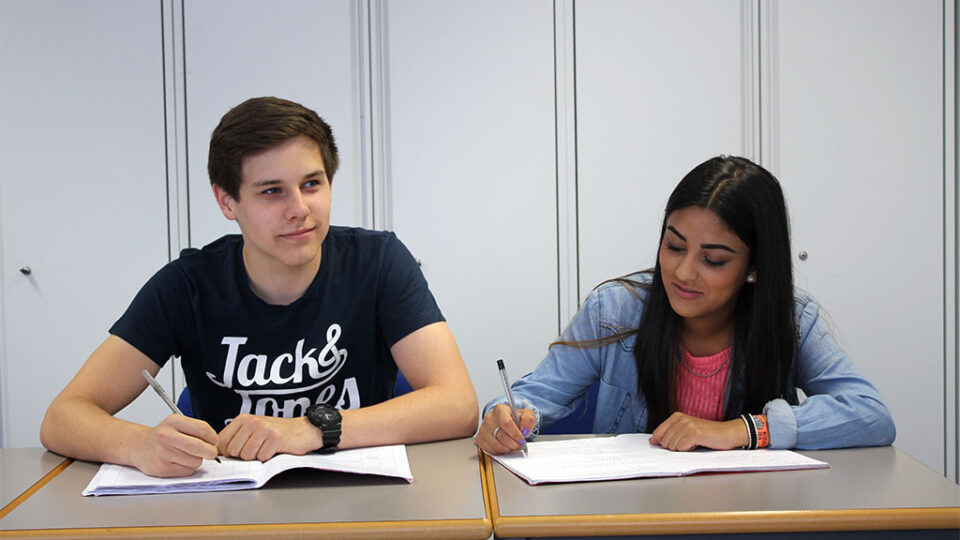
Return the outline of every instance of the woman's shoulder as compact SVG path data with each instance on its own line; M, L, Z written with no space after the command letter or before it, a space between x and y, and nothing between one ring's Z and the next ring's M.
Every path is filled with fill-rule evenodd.
M643 306L653 277L649 271L644 271L604 281L593 290L588 297L586 305L596 310L600 324L611 329L636 328L641 318Z
M810 293L801 289L795 287L794 292L795 315L798 329L803 334L811 328L820 316L821 310L820 302Z

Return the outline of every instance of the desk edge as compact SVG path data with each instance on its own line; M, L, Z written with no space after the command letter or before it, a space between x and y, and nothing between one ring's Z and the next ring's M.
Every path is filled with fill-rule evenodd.
M494 531L498 536L561 535L594 534L599 529L605 534L635 534L641 530L646 534L672 534L778 532L845 531L936 529L960 529L960 507L943 507L938 508L833 510L673 513L665 514L630 514L504 517L496 515L494 519Z
M69 466L74 460L67 458L63 458L63 461L51 470L0 510L0 520L21 504Z
M374 522L298 523L268 524L175 526L18 530L0 530L0 538L102 538L106 537L147 538L260 538L267 537L281 539L330 538L358 539L384 535L401 539L422 539L425 527L431 530L431 538L446 539L477 539L488 538L491 532L491 523L485 519L465 519L461 520L427 520Z
M549 536L592 535L601 527L604 534L635 534L641 529L646 534L672 534L827 531L940 529L960 529L960 507L818 510L735 512L707 512L685 513L578 515L554 516L500 516L492 460L486 454L482 454L481 467L489 501L494 533L499 536Z

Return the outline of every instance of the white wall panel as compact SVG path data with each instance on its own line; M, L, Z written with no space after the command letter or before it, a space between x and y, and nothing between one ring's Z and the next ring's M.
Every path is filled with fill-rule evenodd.
M166 193L160 9L157 1L108 1L66 2L5 0L0 6L0 194L3 301L2 380L4 447L39 446L39 427L46 407L108 333L108 328L121 315L143 283L167 261ZM146 394L119 416L152 424L166 416L166 409L156 396ZM17 270L28 265L33 272L26 276Z
M797 284L820 298L846 350L892 408L898 431L896 445L936 470L943 470L944 435L943 278L943 79L942 2L938 0L904 1L861 1L791 0L772 3L770 14L772 99L767 163L783 182L792 215L794 250L809 252L807 261L795 260Z
M183 55L186 71L186 114L190 209L190 244L199 248L226 233L239 233L236 224L224 218L214 200L207 173L207 157L210 134L228 110L248 98L271 95L296 101L314 110L331 125L340 153L340 167L334 179L331 218L334 225L363 225L359 147L360 126L355 5L347 0L202 0L188 0L184 5L182 25L184 34Z
M743 59L751 28L745 26L738 0L656 1L577 2L576 7L576 49L580 299L601 281L653 266L664 207L671 190L688 171L705 159L722 153L750 156L751 111L743 109L754 67Z
M942 169L955 153L955 128L944 124L944 96L955 90L943 72L956 40L952 2L941 0L660 0L451 2L440 0L173 0L1 0L0 5L0 296L0 382L3 446L36 446L41 415L151 274L167 261L169 247L200 246L237 227L222 217L211 195L206 169L208 137L224 112L250 96L277 95L305 103L331 123L341 150L341 167L334 181L333 223L394 229L418 258L460 345L482 403L501 392L493 360L503 357L514 379L535 367L575 301L602 280L653 265L663 206L673 186L696 164L720 152L758 158L782 179L793 218L794 252L808 251L807 261L795 260L798 284L822 300L844 346L892 407L899 430L897 445L939 471L944 463L944 392L955 397L956 380L944 379L944 223L956 225L956 212L942 198L956 190L955 175ZM151 424L166 413L155 396L145 395L121 416ZM563 224L563 268L558 268L558 208L578 225ZM947 260L946 279L957 279Z
M389 228L393 228L421 262L423 270L457 339L482 404L502 392L495 366L496 358L503 358L513 379L531 370L545 354L547 345L557 334L557 299L553 47L553 14L551 1L469 3L440 1L385 2L388 77L389 177L392 204Z

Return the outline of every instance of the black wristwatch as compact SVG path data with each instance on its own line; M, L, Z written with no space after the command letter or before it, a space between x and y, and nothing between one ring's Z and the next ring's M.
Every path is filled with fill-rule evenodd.
M322 433L323 446L317 450L322 453L330 453L335 451L340 441L341 431L341 422L342 418L340 412L333 408L325 404L316 404L307 408L305 416L313 425L321 429Z

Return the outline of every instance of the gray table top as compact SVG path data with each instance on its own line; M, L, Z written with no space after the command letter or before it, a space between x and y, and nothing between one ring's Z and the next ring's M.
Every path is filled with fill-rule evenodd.
M687 524L686 532L696 532L688 526L692 522L713 522L698 532L751 532L759 529L736 526L737 519L754 524L761 518L769 522L766 530L803 530L803 524L796 523L801 514L812 528L816 529L818 518L844 518L850 530L858 519L873 520L881 516L905 518L904 509L940 509L930 514L941 518L952 515L960 522L960 487L893 447L819 451L803 451L799 453L830 463L830 469L698 475L676 478L659 478L531 486L491 459L496 496L493 514L495 531L502 536L550 534L593 534L601 522L619 523L619 533L636 532L630 525L640 523ZM667 526L661 532L678 531ZM915 519L913 525L924 525ZM778 529L777 520L784 525Z
M98 464L83 462L74 463L0 521L0 529L6 531L46 529L95 529L138 527L108 532L128 537L140 534L193 535L210 534L210 528L225 528L231 536L250 534L288 535L303 538L367 533L392 536L421 536L427 528L439 537L458 538L488 538L491 528L485 505L476 447L471 438L406 446L414 483L397 479L300 469L282 473L258 490L222 492L96 497L82 497L81 492L98 469Z
M65 461L65 458L41 448L15 448L13 449L3 449L0 453L0 508L4 508L56 467Z

